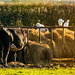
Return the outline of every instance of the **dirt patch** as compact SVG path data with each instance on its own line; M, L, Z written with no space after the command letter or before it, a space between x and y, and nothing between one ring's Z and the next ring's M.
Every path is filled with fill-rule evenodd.
M4 66L0 65L0 68L10 68L21 67L24 68L22 67L27 68L55 68L57 66L62 68L75 67L75 62L73 61L61 61L59 62L55 60L54 60L49 64L42 65L36 64L24 64L21 62L12 62L8 63L8 66Z

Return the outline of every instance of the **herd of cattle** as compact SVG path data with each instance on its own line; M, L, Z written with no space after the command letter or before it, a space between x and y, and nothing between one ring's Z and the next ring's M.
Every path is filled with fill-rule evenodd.
M7 59L9 54L9 50L10 51L13 49L15 49L15 51L22 50L23 52L22 51L23 55L22 53L23 57L24 58L25 58L25 54L24 53L26 49L27 41L27 31L26 31L21 28L12 28L12 29L0 27L0 64L7 65ZM25 59L24 62L25 64ZM17 48L14 48L15 47Z
M27 31L22 29L23 28L13 28L9 29L11 28L6 28L0 27L0 64L8 65L7 64L7 60L9 53L9 51L13 51L12 50L16 52L17 51L21 50L22 51L22 55L24 63L26 62L25 59L25 54L27 43ZM62 25L64 21L65 20L59 19L58 22L59 26L63 26ZM34 26L37 27L43 27L45 26L39 23L38 23ZM46 28L41 28L40 32L41 30L41 32L50 31ZM66 26L70 25L69 24L69 20L65 23L63 24ZM37 28L36 30L38 31L40 29ZM16 54L15 57L16 58ZM15 60L16 60L17 59L15 59Z
M27 45L27 30L25 30L21 28L8 28L0 27L0 64L5 65L7 65L7 59L10 51L15 51L15 54L17 50L18 51L20 51L21 49L22 53L23 63L25 63L26 62L25 57L26 57L25 54L26 49ZM41 28L42 33L43 32L49 30L45 28ZM15 59L16 62L16 53L15 55L14 53ZM44 26L41 24L40 24L40 25ZM36 27L37 27L37 26L36 25ZM39 27L40 27L40 26L39 25ZM38 30L38 29L37 28L37 30Z

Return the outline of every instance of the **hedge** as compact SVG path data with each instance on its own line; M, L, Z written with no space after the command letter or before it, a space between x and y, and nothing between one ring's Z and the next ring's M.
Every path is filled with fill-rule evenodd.
M23 3L19 4L10 4L2 3L4 4L0 4L0 25L7 26L33 26L38 22L42 23L42 24L50 26L54 25L58 25L58 19L61 18L65 20L65 22L68 18L70 21L70 25L75 25L75 5L71 4L27 4Z

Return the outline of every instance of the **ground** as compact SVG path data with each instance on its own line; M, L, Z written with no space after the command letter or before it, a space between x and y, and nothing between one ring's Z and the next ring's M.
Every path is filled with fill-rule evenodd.
M62 59L58 59L54 58L50 64L44 64L40 65L34 64L24 64L20 62L12 62L8 63L8 66L4 66L0 65L0 75L51 75L49 74L54 75L75 75L75 62L73 58L70 58L66 59L68 58Z
M13 61L8 63L8 66L4 66L0 65L0 68L10 68L19 67L32 68L54 68L55 66L67 68L68 67L75 67L75 62L74 58L61 58L63 59L59 58L61 59L54 58L51 63L47 64L40 64L42 65L38 64L23 64L22 62L18 62L17 60L17 62L13 62Z

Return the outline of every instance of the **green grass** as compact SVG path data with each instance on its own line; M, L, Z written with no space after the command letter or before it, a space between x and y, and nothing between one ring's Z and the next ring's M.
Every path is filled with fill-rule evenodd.
M38 68L33 69L27 68L9 68L1 69L0 67L0 75L75 75L75 68L74 67L70 68L62 68L57 67L53 68L48 68L50 69L46 68L44 68L38 69L40 68L36 69Z

